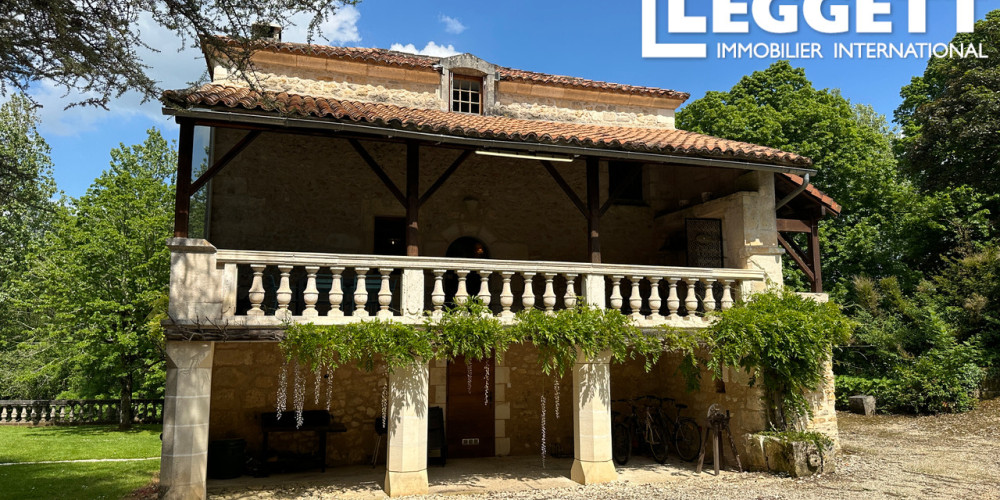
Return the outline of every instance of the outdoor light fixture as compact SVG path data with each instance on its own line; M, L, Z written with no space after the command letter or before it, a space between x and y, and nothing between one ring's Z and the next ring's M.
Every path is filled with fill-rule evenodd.
M557 162L573 162L573 157L528 153L510 152L486 150L478 150L474 153L480 155L501 157L532 160L543 160Z

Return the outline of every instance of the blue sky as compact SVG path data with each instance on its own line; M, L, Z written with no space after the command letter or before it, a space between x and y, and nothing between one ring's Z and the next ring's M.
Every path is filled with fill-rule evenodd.
M836 88L854 102L870 104L889 118L899 102L899 90L912 76L922 74L927 60L915 59L873 60L833 59L828 47L836 42L949 42L956 30L956 0L927 0L927 34L908 34L906 0L889 0L894 13L876 19L894 21L894 34L860 34L824 35L811 30L803 21L797 33L782 35L768 34L752 25L749 35L668 35L664 18L659 24L659 41L709 43L709 58L685 60L643 59L641 53L641 1L505 1L486 4L441 0L364 0L356 7L346 8L323 28L332 44L387 48L397 44L407 49L452 52L469 52L502 66L616 82L667 88L690 92L692 102L709 90L727 90L745 74L768 67L774 59L715 59L715 42L777 42L782 43L817 42L824 45L824 59L799 59L791 62L804 68L817 88ZM80 196L108 164L111 148L143 141L147 128L158 127L169 139L176 139L177 127L159 112L158 103L141 103L137 96L127 95L113 104L110 111L91 109L61 109L78 95L63 96L64 92L41 83L34 94L43 105L41 132L52 148L57 185L69 196ZM145 23L142 27L155 46L164 47L161 53L144 55L154 77L167 88L182 88L201 77L205 67L197 50L177 51L179 44L170 33ZM976 0L975 17L981 20L989 10L1000 8L1000 0ZM706 15L711 3L704 0L687 0L689 15ZM283 38L287 41L305 41L302 28L288 28ZM825 5L847 4L854 8L854 0L828 0ZM802 3L792 0L776 0L773 7ZM662 19L668 0L658 0ZM747 20L750 16L738 16L733 20Z

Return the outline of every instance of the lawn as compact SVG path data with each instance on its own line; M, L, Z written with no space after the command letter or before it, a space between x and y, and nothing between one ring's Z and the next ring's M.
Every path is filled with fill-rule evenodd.
M14 463L16 465L0 465L0 499L43 498L106 499L118 499L147 484L159 468L159 460L41 464L28 464L23 462L94 459L121 459L158 457L160 452L160 425L143 425L128 431L118 431L114 426L58 426L38 427L0 426L0 464Z

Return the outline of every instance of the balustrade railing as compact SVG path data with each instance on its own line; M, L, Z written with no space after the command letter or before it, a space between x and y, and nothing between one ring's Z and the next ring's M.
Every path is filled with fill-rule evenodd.
M703 325L706 312L729 309L740 297L743 284L763 280L763 272L752 270L619 265L606 264L330 254L297 254L277 252L218 250L217 266L222 272L222 317L241 317L248 323L268 324L280 321L314 322L318 324L344 323L374 317L410 322L420 321L426 311L436 315L448 306L477 296L498 317L508 322L518 311L536 307L548 312L575 306L579 296L589 303L618 310L633 317L641 327L672 323L690 326Z
M120 401L116 400L0 400L0 424L33 424L37 425L54 424L102 424L119 422ZM132 399L133 423L162 423L163 399Z

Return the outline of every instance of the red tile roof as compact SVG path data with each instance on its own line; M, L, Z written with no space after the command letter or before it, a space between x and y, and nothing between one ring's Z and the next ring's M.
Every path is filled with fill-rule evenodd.
M840 214L842 209L841 205L810 183L803 192L827 208L836 215ZM804 182L804 178L794 174L784 173L780 175L797 186L801 186Z
M355 61L381 65L431 69L440 61L440 57L425 56L376 48L342 47L286 42L264 41L255 49L273 52L312 56ZM502 67L498 67L499 79L503 80L587 89L596 89L610 92L643 95L676 99L683 101L688 99L691 94L673 90L606 82L574 77L541 73Z
M571 145L656 154L665 154L802 167L811 167L811 160L800 155L762 146L673 129L627 127L533 120L465 114L435 110L407 108L390 104L344 101L335 99L284 93L259 92L246 88L208 84L196 89L184 91L165 91L163 99L166 104L186 108L194 106L224 107L286 115L321 118L345 122L366 123L380 127L412 130L453 136L482 138L527 143Z

